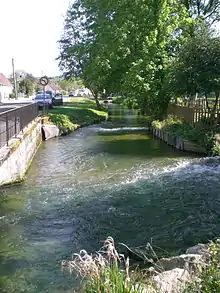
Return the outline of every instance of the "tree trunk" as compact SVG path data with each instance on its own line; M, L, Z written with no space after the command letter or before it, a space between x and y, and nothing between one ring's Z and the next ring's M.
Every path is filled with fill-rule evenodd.
M98 96L94 96L94 97L96 104L98 110L101 110L102 109L98 99Z
M102 108L99 102L98 97L98 93L90 88L90 92L91 91L96 103L97 109L99 110L103 109Z
M210 109L208 101L208 97L206 93L205 96L206 108L208 109L208 113L210 113Z

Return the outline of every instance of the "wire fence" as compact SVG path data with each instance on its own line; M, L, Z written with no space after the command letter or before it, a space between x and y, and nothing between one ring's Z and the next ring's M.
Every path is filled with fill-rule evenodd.
M23 131L26 126L38 116L38 105L35 103L32 104L13 109L0 113L0 148L6 145L8 145L9 140L14 137L15 137L22 131Z

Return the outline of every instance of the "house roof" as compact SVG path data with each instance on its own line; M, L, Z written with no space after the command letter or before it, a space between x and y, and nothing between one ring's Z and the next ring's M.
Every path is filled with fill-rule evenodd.
M56 91L56 90L60 90L60 87L58 85L54 84L50 84L51 88Z
M54 84L49 84L46 86L46 90L57 91L61 90L60 89L60 87L58 85Z
M0 75L0 85L9 86L7 87L12 87L12 85L10 81L9 82L9 78L8 80L1 72Z

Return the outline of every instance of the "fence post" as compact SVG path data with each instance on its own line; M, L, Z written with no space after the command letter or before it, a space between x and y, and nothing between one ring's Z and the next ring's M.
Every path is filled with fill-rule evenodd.
M15 134L15 138L17 135L17 119L16 110L15 113L15 118L14 116L15 120L14 123L15 121L15 126L14 124L15 128L14 126Z
M8 147L9 137L9 133L8 120L8 113L6 112L5 116L6 114L6 139L7 145Z

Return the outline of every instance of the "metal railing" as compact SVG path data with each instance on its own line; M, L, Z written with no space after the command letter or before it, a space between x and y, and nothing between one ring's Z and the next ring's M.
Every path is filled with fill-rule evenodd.
M6 145L8 145L9 140L14 137L15 137L33 120L38 116L38 104L34 103L24 106L23 106L13 109L0 113L0 148Z

